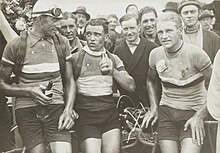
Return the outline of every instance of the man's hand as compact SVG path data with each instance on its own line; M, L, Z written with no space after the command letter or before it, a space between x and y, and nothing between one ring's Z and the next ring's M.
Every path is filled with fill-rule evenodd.
M113 72L113 68L114 70L113 65L113 63L110 58L109 59L106 53L103 53L102 56L102 58L99 64L100 69L103 74L105 75L110 73L111 75Z
M72 112L64 111L61 115L59 119L58 128L60 130L66 129L68 130L75 124L74 121L76 119L78 119L79 115L73 110Z
M184 127L184 131L186 131L189 127L190 125L192 133L192 137L193 143L196 143L196 139L198 144L199 145L203 144L203 142L205 135L204 123L202 119L195 115L193 116L185 123Z
M157 109L153 109L151 110L145 114L141 127L143 127L147 128L149 124L150 121L153 121L151 123L152 127L156 122L158 119L158 113Z
M32 87L30 91L31 96L35 102L39 103L43 105L48 105L52 102L52 98L47 96L44 94L43 95L42 88L43 87Z

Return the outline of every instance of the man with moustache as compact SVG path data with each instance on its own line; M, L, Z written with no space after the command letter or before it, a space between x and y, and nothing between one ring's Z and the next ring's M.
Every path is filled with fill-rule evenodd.
M157 17L157 34L162 46L154 49L151 51L149 59L149 68L147 84L150 100L152 104L158 112L153 112L145 115L144 121L146 121L146 126L148 126L148 122L154 117L158 115L158 137L161 150L162 153L175 153L179 152L184 153L200 153L201 148L204 140L204 135L205 133L203 120L208 114L206 103L206 94L205 81L209 82L210 76L211 76L212 66L209 56L201 49L196 46L184 42L181 38L183 27L181 18L176 14L165 13ZM162 86L162 94L160 102L158 101L156 85L156 78L159 76Z
M136 90L133 92L129 92L119 88L121 94L123 94L127 95L133 100L137 107L138 105L139 107L139 102L143 103L144 106L150 107L149 99L148 94L146 87L146 83L148 74L148 60L150 52L153 49L158 46L156 44L148 40L141 38L139 34L140 26L139 27L140 21L137 15L133 14L126 14L120 18L120 23L122 28L122 32L125 38L114 50L114 54L118 55L119 57L123 62L125 66L125 68L132 77L134 78L136 86Z
M141 30L141 37L142 37L156 43L156 44L161 45L157 36L156 29L156 23L157 13L155 8L150 6L147 6L141 9L139 14Z
M86 8L83 6L79 6L73 14L76 15L78 27L77 30L77 36L80 40L84 40L84 41L86 40L85 33L85 26L87 22L90 18L90 14L88 14Z
M199 1L195 0L182 0L179 5L178 10L182 18L184 24L183 37L184 42L186 42L197 46L203 49L209 56L212 62L213 62L214 58L216 53L220 47L220 39L218 35L216 33L203 29L199 21L199 17L201 9L201 5Z

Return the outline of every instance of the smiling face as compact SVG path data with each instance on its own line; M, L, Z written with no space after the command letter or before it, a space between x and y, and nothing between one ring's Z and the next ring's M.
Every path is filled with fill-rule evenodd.
M163 47L170 52L174 51L178 48L180 43L181 43L181 28L177 28L177 26L175 22L171 21L161 21L157 23L157 31L158 37Z
M199 10L197 6L193 5L187 5L183 7L181 11L181 15L184 23L186 27L192 27L197 24L199 16Z
M122 33L123 33L125 37L128 42L133 42L137 40L139 36L139 31L140 29L135 18L133 18L122 22L121 25L122 29Z
M99 25L97 26L87 25L86 28L86 38L87 44L90 49L90 50L98 52L99 51L101 51L104 46L104 45L106 38L106 34L105 34L103 26Z
M148 35L152 35L156 33L156 16L154 12L150 12L143 14L141 18L141 27L145 34Z
M87 21L86 15L81 13L76 13L77 23L79 28L82 28L86 25Z
M113 17L109 17L108 20L109 24L108 25L109 30L110 30L114 31L116 27L118 24L118 20L117 19Z

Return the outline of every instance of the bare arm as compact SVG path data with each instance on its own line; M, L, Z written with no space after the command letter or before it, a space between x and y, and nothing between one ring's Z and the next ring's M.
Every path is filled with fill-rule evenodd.
M3 34L3 35L7 42L11 41L16 37L18 36L16 33L11 27L5 17L2 11L0 9L0 30Z
M11 75L12 73L13 68L14 67L10 66L1 65L0 70L1 77L0 78L0 92L7 96L14 97L30 97L34 99L36 101L44 105L48 104L52 102L52 99L48 97L43 94L41 88L39 87L25 87L13 86L8 84L7 81Z
M133 78L124 70L120 71L116 69L114 69L113 72L113 76L114 78L121 87L126 90L130 92L134 92L136 87L135 84L135 82Z
M150 68L149 68L148 72L147 85L147 89L149 97L150 103L150 112L146 114L145 115L144 119L143 120L142 127L146 127L147 128L149 124L149 123L152 119L152 123L150 124L154 125L156 122L158 118L158 108L159 100L157 87L159 79L156 71L155 71Z
M75 99L76 93L76 85L75 81L73 77L71 61L67 61L66 64L65 85L65 107L63 112L61 116L60 117L59 122L58 129L62 130L65 129L70 129L74 124L74 119L77 118L77 115L74 110L73 112L73 107Z
M134 92L136 87L135 85L135 81L134 80L127 72L124 68L125 67L121 67L117 69L115 68L114 68L112 60L109 58L108 58L106 54L104 54L102 55L107 57L103 57L99 64L101 71L105 71L104 70L113 75L113 77L120 86L125 90L126 90L130 92Z
M195 113L186 123L184 126L184 130L187 130L189 126L191 127L192 135L193 142L195 143L197 139L197 141L198 145L203 144L203 142L205 134L204 124L203 121L206 116L207 118L208 112L207 107L207 103L205 103L202 108ZM202 72L205 80L205 82L209 82L211 76L212 70L212 66L210 66Z

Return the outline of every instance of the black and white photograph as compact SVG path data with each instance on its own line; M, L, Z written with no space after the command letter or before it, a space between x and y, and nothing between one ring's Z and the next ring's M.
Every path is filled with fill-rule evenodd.
M220 0L65 0L0 0L0 124L0 153L220 153Z

